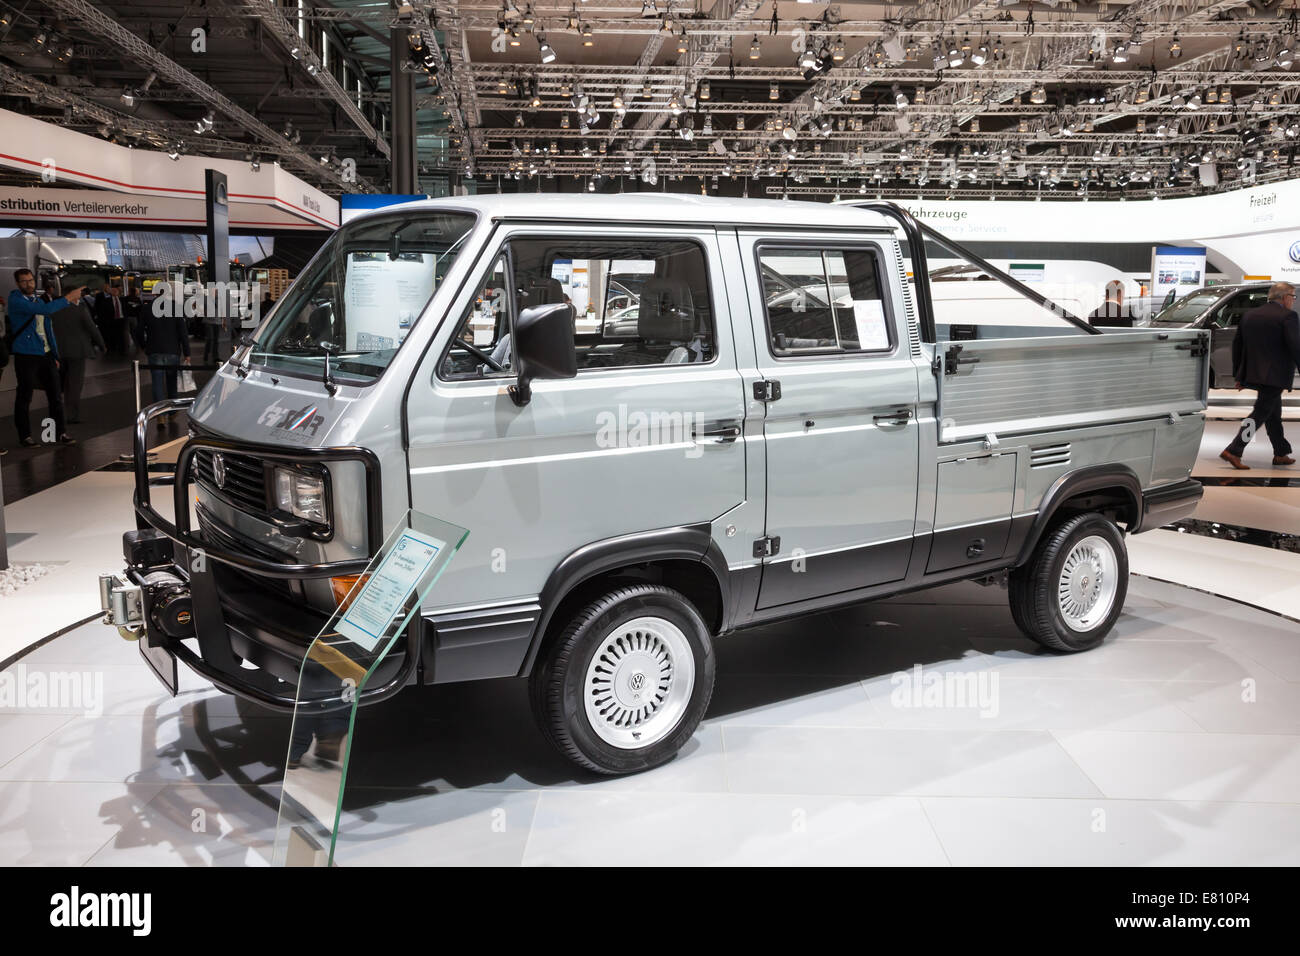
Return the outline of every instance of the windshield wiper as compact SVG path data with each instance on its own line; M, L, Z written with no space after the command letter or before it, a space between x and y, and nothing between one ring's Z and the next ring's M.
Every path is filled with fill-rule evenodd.
M339 387L331 374L330 358L339 354L342 350L331 343L322 341L318 345L325 355L323 370L323 383L330 396L336 395Z
M235 364L234 368L236 373L242 380L248 376L249 372L248 365L251 360L251 356L254 348L258 345L255 338L248 332L244 332L241 336L239 342L240 347L246 350L242 361Z

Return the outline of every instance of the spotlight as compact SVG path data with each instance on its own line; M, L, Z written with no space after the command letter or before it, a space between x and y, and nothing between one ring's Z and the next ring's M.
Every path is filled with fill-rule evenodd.
M907 95L901 91L897 84L892 84L892 91L895 105L899 109L904 109L909 105L910 101Z
M168 153L167 151L168 158L174 161L178 161L181 155L181 153L179 145L173 145L168 147Z
M1176 32L1169 42L1168 52L1171 59L1177 59L1181 57L1182 53L1181 43Z
M780 93L779 86L776 81L771 81L769 89L769 100L776 101L780 99Z
M831 57L833 61L837 63L842 62L845 58L845 47L841 39L837 37L831 48Z
M755 35L750 45L748 56L750 60L758 60L761 55L761 46L756 36Z
M580 29L582 40L583 47L592 47L594 44L593 30L589 23L583 23Z
M818 60L814 51L810 48L805 48L798 58L797 65L799 69L804 71L815 70L818 65Z
M539 54L540 62L547 65L556 59L556 54L554 50L544 37L539 35Z
M120 97L121 102L128 107L132 107L135 105L136 99L132 90L128 85L124 90Z
M1046 103L1046 89L1041 85L1032 90L1030 97L1030 102L1036 105L1040 105Z
M524 120L522 112L517 112L514 121L514 126L517 128L522 128L524 125Z
M611 104L613 108L620 116L626 114L626 106L623 99L619 93L615 93Z
M701 81L698 90L698 99L706 101L711 98L711 86L709 81L706 79Z

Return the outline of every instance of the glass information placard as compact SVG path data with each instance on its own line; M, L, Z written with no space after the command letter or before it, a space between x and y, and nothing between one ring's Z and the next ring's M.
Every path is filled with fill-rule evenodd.
M422 602L469 533L466 529L416 511L408 511L389 533L383 546L362 574L333 580L338 607L307 650L300 674L273 853L274 865L332 865L338 840L342 805L358 707L364 697L381 697L405 684L419 646L418 617Z

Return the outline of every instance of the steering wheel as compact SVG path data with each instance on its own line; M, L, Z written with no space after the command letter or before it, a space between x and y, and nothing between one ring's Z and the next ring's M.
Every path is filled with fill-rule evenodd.
M461 348L470 353L492 369L498 372L504 372L505 368L480 349L458 338L452 340L452 346Z

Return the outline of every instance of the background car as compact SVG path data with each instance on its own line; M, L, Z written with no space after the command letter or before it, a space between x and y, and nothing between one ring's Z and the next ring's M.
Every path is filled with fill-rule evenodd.
M1155 315L1150 322L1151 327L1189 328L1211 329L1211 354L1210 387L1232 388L1235 384L1232 367L1232 343L1235 338L1241 317L1247 312L1266 303L1271 282L1202 287L1190 292Z

